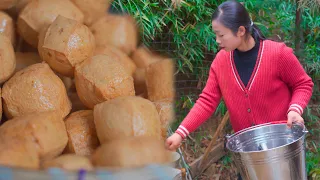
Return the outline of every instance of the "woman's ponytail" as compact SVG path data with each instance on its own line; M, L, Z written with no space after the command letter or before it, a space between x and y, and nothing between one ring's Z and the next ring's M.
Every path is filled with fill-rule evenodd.
M251 33L254 39L257 40L265 40L266 38L261 31L258 26L253 23L252 24L252 31Z

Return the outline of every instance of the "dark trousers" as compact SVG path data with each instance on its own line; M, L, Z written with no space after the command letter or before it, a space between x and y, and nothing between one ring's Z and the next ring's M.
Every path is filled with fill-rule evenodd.
M238 180L242 180L242 178L239 172L238 176Z

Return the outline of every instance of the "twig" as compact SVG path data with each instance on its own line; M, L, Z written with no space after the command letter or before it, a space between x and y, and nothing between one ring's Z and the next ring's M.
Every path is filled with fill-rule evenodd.
M195 144L196 140L189 135L188 134L188 138L194 142Z
M217 142L217 138L220 133L225 126L227 122L227 121L229 118L229 114L227 111L223 118L216 131L215 132L214 136L213 137L210 142L210 143L206 149L206 151L202 160L200 164L200 169L201 169L205 168L203 167L204 163L205 162L207 158L209 153L216 143Z
M177 7L180 7L180 5L182 1L183 0L171 0L172 2L171 3L175 10Z

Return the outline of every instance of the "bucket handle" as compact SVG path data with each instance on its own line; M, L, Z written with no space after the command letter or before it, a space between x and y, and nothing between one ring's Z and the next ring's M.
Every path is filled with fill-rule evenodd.
M257 125L246 128L241 130L237 132L232 135L227 134L225 137L227 138L227 142L232 136L235 136L245 131L247 131L251 129L267 125L276 124L286 124L287 122L287 120L282 120L278 121L274 121L270 122ZM303 123L297 122L293 122L293 124L297 124L302 126L304 127L303 131L304 133L308 133L308 131L304 125Z
M306 128L304 124L300 122L293 122L293 124L295 124L299 125L303 127L303 131L301 132L308 133L309 132ZM286 124L287 122L287 120L280 120L282 121L277 121L269 122L272 124Z
M271 124L286 124L287 122L287 120L279 120L281 121L276 121L268 122Z
M306 128L304 124L300 122L293 122L293 124L295 124L299 125L303 127L303 131L304 133L308 133L309 132ZM287 120L282 120L280 121L274 121L269 123L274 124L284 124L282 123L286 124L287 122Z

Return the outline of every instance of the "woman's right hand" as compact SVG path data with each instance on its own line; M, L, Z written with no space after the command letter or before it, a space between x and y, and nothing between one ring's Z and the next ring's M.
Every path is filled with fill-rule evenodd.
M178 149L183 139L182 138L178 133L176 133L172 134L169 138L168 137L165 144L167 149L171 151L176 151L177 147Z

